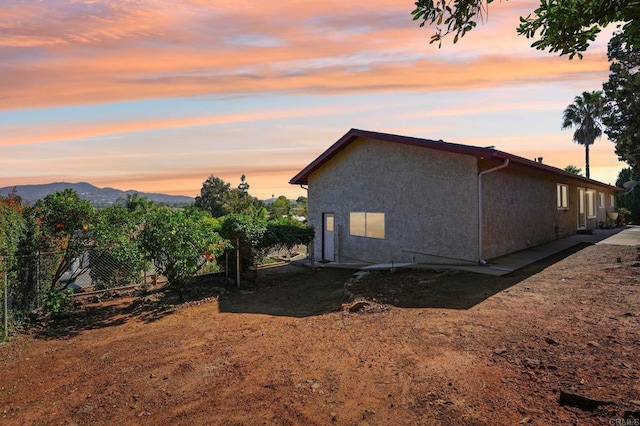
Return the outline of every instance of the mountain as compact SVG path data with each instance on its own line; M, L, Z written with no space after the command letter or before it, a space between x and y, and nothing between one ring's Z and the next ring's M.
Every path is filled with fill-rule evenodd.
M33 203L56 191L60 191L69 188L74 190L78 193L80 198L87 200L93 205L97 207L103 207L114 204L118 200L122 200L126 199L127 195L137 193L155 203L169 205L181 205L193 203L195 199L185 196L177 196L154 193L148 193L132 190L124 191L112 188L99 188L86 182L72 183L55 182L55 183L32 185L20 185L0 188L0 195L6 196L16 189L18 195L22 198L23 202Z

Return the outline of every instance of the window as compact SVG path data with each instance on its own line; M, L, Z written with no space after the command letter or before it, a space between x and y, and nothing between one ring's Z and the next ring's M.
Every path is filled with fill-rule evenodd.
M610 207L615 207L615 196L612 194L610 194Z
M599 194L598 192L598 207L601 208L605 208L605 194L600 192Z
M325 227L326 231L334 232L334 216L332 215L328 215L324 217L326 222Z
M565 210L569 208L568 203L568 186L564 184L557 184L557 208Z
M591 190L587 190L586 193L587 215L588 218L592 218L596 217L595 206L595 191Z
M350 223L349 227L350 231L350 235L384 239L385 237L385 213L354 212L350 212Z

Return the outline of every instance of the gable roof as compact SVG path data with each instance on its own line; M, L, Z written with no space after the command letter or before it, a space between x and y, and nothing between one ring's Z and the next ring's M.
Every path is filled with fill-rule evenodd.
M308 184L308 179L310 175L339 153L343 149L358 138L369 138L394 143L415 146L460 154L500 160L508 160L513 163L545 171L549 173L582 181L589 184L607 188L611 190L623 191L624 189L579 176L551 166L501 151L489 147L485 148L426 139L355 129L351 129L343 136L289 181L290 184L304 185Z

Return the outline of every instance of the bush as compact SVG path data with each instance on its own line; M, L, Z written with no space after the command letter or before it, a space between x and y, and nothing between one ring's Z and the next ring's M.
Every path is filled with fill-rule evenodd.
M71 312L71 307L72 295L74 294L73 290L69 289L63 292L54 290L47 291L44 296L44 308L46 312L50 313L53 317L57 317L65 314Z

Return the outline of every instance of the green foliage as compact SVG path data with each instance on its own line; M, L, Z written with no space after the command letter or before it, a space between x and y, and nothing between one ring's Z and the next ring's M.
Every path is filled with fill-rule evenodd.
M203 183L200 194L195 200L195 206L211 213L212 217L219 217L225 215L224 204L225 196L230 190L230 184L219 178L211 174Z
M603 86L608 102L608 108L603 121L606 126L605 132L610 140L616 144L616 154L630 165L636 176L640 175L640 117L640 77L640 46L634 46L623 39L619 33L611 39L608 48L608 56L610 63L610 69L609 80Z
M130 194L127 194L126 199L122 201L123 206L130 212L141 212L143 213L153 207L153 202L147 198L142 196L141 197L139 193L135 192Z
M97 211L90 225L89 229L93 244L89 252L89 259L91 267L90 274L96 288L104 288L121 286L140 283L143 270L147 269L148 262L139 246L137 237L142 221L143 216L140 212L146 210L148 206L141 210L137 208L130 209L119 205L114 205Z
M617 206L620 208L624 208L631 212L626 215L628 221L630 220L636 224L640 223L640 188L637 187L629 192L617 195ZM622 187L625 182L636 180L637 182L637 176L634 176L631 168L623 168L619 173L616 183L617 186Z
M582 176L582 169L574 165L567 165L564 169L564 171L580 176Z
M182 288L198 271L205 263L215 267L215 260L224 250L226 243L216 231L218 227L217 223L210 218L195 217L181 210L177 211L159 207L146 214L144 227L139 236L140 245L146 254L147 258L153 262L158 272L166 277L170 288L182 295Z
M278 218L287 217L291 216L292 212L292 208L291 203L286 196L282 195L275 200L271 206L271 218Z
M9 270L14 269L16 263L15 256L18 251L21 236L26 229L26 223L22 215L23 210L20 199L14 193L6 197L0 195L0 272L4 272L5 265Z
M487 7L494 0L417 0L415 3L415 8L412 12L414 21L421 21L420 26L436 24L435 31L431 38L430 43L438 42L440 46L444 37L450 34L455 34L453 41L455 43L469 31L476 27L476 20L484 20L487 14Z
M520 24L517 28L518 34L530 39L536 39L531 46L537 49L559 52L572 58L576 55L580 58L603 28L612 23L621 23L620 31L625 42L637 46L640 42L640 24L637 20L639 4L637 0L540 0L539 6L528 16L520 18ZM421 21L420 26L435 25L435 31L430 43L437 42L441 45L442 39L449 34L454 34L454 43L476 26L476 21L482 21L487 17L489 4L494 0L417 0L412 14L414 20Z
M54 290L50 290L45 293L43 301L45 311L51 314L54 318L66 314L72 310L71 305L73 290L70 289L63 292Z
M50 290L54 290L62 276L68 269L74 259L82 254L86 248L87 237L85 233L89 221L95 210L88 201L80 199L77 193L71 189L65 189L46 196L35 204L35 213L40 223L38 231L40 242L40 249L47 250L53 250L61 253L59 260L50 285Z
M224 217L221 222L220 235L229 241L232 246L236 249L230 254L232 263L236 261L236 250L240 253L240 268L242 272L247 271L249 267L254 265L256 261L258 253L258 247L263 238L266 228L266 221L261 219L245 215L231 214Z
M297 245L306 245L312 241L314 234L314 229L298 221L286 218L269 221L242 215L229 215L224 217L221 226L220 234L231 242L234 248L240 248L240 257L241 271L245 271L251 266L255 265L258 259L264 256L269 250L285 248L290 249ZM235 261L235 252L231 257Z
M267 222L265 232L259 244L259 248L263 250L277 248L284 248L291 249L298 245L307 245L313 240L314 234L314 228L296 220L285 218Z
M254 216L259 215L263 206L262 202L248 193L249 185L244 174L241 177L241 182L236 189L231 189L230 184L217 177L211 175L203 184L200 196L196 197L194 205L201 210L208 211L212 217L216 218L231 214L237 214Z
M20 198L14 192L6 197L0 195L0 304L4 299L4 294L5 288L4 284L5 278L9 284L9 294L17 294L16 289L19 266L17 255L19 251L19 245L21 237L26 228L26 224L22 215L22 207ZM2 319L5 313L3 307L0 305L0 329L4 326ZM14 303L23 304L23 297L16 297Z
M262 202L256 198L251 196L246 192L245 192L240 189L232 189L226 194L224 198L223 211L227 214L236 214L252 216L256 216L262 207Z
M563 112L563 116L562 129L575 128L572 141L585 146L585 167L586 177L590 178L589 150L589 146L593 144L595 140L602 135L602 120L605 113L605 100L602 91L585 92L582 95L576 96L573 103L567 106Z
M257 247L263 237L266 227L266 221L260 219L256 219L246 215L231 214L224 217L221 223L220 234L223 238L228 239L234 245L238 239L241 244L247 244L251 246Z
M294 208L294 213L299 216L306 217L307 217L308 213L308 201L307 197L301 196L299 196L296 200L296 204Z

